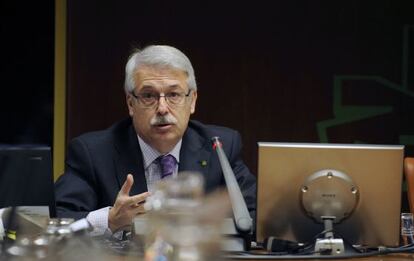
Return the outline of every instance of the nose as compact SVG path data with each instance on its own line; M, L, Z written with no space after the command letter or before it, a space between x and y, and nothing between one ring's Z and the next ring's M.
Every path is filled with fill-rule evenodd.
M168 113L168 108L169 110L168 106L165 96L160 96L157 109L157 113L163 115L167 113Z

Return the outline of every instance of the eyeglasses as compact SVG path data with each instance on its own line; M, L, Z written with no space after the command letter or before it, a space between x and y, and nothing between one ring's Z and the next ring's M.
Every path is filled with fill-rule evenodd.
M139 103L144 107L153 107L158 104L161 97L164 97L169 106L180 106L184 105L185 99L185 98L189 96L191 92L191 88L187 94L184 92L180 92L176 91L168 92L162 95L160 93L156 92L147 92L147 91L137 94L131 91L131 95L136 98Z

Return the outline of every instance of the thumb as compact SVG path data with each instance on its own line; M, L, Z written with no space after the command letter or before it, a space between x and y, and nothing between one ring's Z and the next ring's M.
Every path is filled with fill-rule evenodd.
M129 193L132 186L134 182L132 174L128 174L127 177L127 178L122 187L120 191L120 195L121 194L129 196Z

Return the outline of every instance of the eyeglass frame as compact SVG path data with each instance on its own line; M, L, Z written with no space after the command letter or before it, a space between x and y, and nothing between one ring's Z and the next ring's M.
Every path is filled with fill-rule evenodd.
M192 89L189 89L186 95L185 92L175 92L159 93L157 91L157 98L154 102L154 104L149 105L145 105L139 98L143 96L139 94L135 94L132 90L130 93L138 102L141 105L146 108L151 108L156 107L159 103L161 98L164 97L165 100L168 105L173 107L176 106L183 106L184 104L185 98L189 97L190 93L191 93ZM174 93L178 94L179 93L182 100L180 100L180 102L175 104L170 101L168 96L165 95L170 93ZM180 95L184 94L184 96L182 96Z

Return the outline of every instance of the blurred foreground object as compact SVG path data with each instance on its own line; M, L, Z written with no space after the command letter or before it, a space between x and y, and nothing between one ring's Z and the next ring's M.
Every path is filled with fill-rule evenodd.
M414 227L413 214L411 213L401 213L401 234L402 244L403 246L410 245L414 244Z
M93 260L109 260L109 256L105 254L101 246L99 245L88 236L86 232L91 229L85 218L75 222L71 219L64 218L60 219L57 218L48 220L44 229L39 233L32 234L24 233L24 236L20 236L19 229L17 238L13 244L6 244L3 250L1 258L8 260L36 260L40 259L45 260L78 260L82 259Z
M0 217L2 221L4 228L2 227L0 228L1 232L1 236L6 236L10 239L16 239L17 236L22 237L26 235L31 235L35 234L40 233L46 228L49 217L49 210L47 206L22 206L18 207L10 207L4 208L0 210ZM14 234L14 238L10 238L10 233Z
M219 192L213 193L208 196L204 196L203 185L204 180L201 174L193 172L181 172L176 179L163 180L158 184L156 189L148 199L144 206L149 213L143 218L136 218L134 221L135 234L139 234L136 239L145 242L145 260L218 260L220 255L221 229L221 223L224 218L230 211L230 203L225 192ZM145 235L140 238L139 235Z

